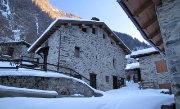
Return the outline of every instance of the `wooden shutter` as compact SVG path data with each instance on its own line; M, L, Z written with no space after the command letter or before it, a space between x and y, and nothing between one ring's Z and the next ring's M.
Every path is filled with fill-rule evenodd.
M160 60L162 61L157 61L156 64L157 73L168 72L166 62L166 60Z

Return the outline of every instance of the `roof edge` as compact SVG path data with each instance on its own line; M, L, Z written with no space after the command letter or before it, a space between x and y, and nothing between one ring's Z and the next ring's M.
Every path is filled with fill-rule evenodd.
M159 49L159 48L155 46L155 44L150 41L149 40L147 37L147 36L141 28L140 26L134 18L130 11L128 9L124 4L122 1L123 0L117 0L117 1L122 8L125 12L127 15L131 20L136 27L137 29L141 34L144 39L149 43L157 50L160 52L161 52L162 55L164 55L166 54Z

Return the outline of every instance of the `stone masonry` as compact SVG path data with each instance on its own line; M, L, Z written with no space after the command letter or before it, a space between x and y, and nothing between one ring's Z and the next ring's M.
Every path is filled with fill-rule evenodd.
M30 57L32 53L29 53L28 55L27 49L28 49L27 45L21 44L22 43L15 44L11 43L7 44L9 43L2 45L0 45L0 55L7 55L8 49L10 47L14 49L12 56L13 59L18 59L22 57L20 56L29 56Z
M180 0L162 0L162 5L158 6L157 9L157 15L161 31L165 48L166 48L166 52L167 58L168 69L171 75L172 86L175 97L176 107L176 109L180 109Z
M78 26L70 26L68 27L62 26L57 30L56 30L52 36L48 39L49 52L48 57L48 63L50 63L58 65L58 64L67 67L71 68L78 72L87 78L90 78L90 73L97 74L96 78L97 84L97 89L104 90L108 90L113 88L113 76L117 76L124 77L123 73L125 68L126 61L125 63L125 54L118 44L108 35L104 29L99 27L95 27L95 33L92 32L92 28L88 26L86 26L87 32L83 32L82 30L83 29ZM75 47L79 47L79 57L75 57ZM106 82L106 76L110 77L109 78L109 82ZM58 69L51 66L48 66L48 68L53 69Z
M159 54L152 54L148 56L140 57L139 59L141 74L141 80L147 81L150 82L155 82L155 87L158 88L159 88L159 85L162 84L169 84L171 83L170 79L170 75L169 72L167 72L157 73L156 67L156 63L154 62L159 61L165 59L165 57L164 57Z
M14 87L25 88L32 89L49 90L55 91L61 96L67 96L75 94L80 94L85 96L86 97L90 97L94 95L95 94L93 90L91 88L84 84L71 78L55 77L49 77L31 76L0 76L0 84L2 85Z

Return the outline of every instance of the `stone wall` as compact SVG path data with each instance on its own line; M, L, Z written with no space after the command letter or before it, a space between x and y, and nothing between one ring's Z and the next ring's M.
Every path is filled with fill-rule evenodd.
M15 87L24 88L32 89L49 90L56 91L60 96L64 95L69 96L67 95L79 94L83 95L87 97L93 96L94 95L94 91L91 88L84 84L71 78L55 77L47 77L29 76L0 76L0 84L2 85Z
M166 52L167 59L168 69L171 75L171 78L173 91L175 95L176 109L180 109L180 0L162 0L162 5L158 6L157 9L157 15L161 31Z
M103 29L99 27L95 27L96 31L94 35L92 32L92 28L88 27L85 28L87 28L87 32L83 32L82 29L77 26L73 26L67 27L61 26L49 39L48 44L49 46L48 63L63 65L63 66L71 68L78 72L87 78L90 78L90 73L97 74L97 89L104 90L108 90L113 88L113 76L116 76L125 77L124 73L125 63L126 65L125 59L125 55L122 49L114 41ZM75 47L79 47L80 49L80 57L75 57L74 52L75 54ZM109 76L109 82L105 82L105 76ZM58 69L57 68L50 66L47 68L56 69ZM114 61L114 66L113 63L113 59Z
M31 54L28 54L27 49L29 48L25 45L21 44L8 44L6 45L1 45L1 47L0 45L1 49L0 53L1 51L0 55L7 55L8 49L10 47L14 49L14 51L12 55L13 60L14 59L18 59L22 56L31 56Z
M156 64L156 63L154 62L159 61L163 59L165 59L165 57L163 57L159 54L153 54L149 56L145 56L140 58L139 59L141 74L141 80L150 81L148 82L152 81L156 83L155 84L156 88L159 88L159 85L162 84L169 84L171 83L170 78L170 73L166 72L157 73Z

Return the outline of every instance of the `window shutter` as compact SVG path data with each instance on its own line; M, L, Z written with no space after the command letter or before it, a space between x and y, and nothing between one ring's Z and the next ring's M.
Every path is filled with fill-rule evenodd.
M165 60L160 60L162 61L157 61L156 64L157 73L168 72L166 62Z

